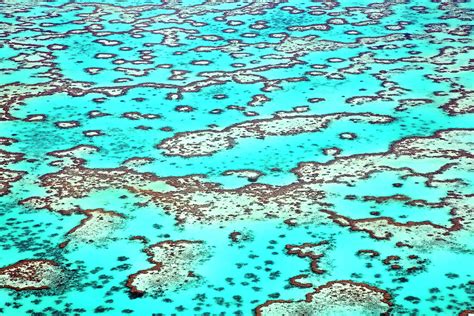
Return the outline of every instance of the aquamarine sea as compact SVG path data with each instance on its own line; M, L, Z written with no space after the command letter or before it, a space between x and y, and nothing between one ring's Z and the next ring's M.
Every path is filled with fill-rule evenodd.
M33 1L0 0L0 315L474 315L474 147L473 34L474 4L469 0L258 0L209 0Z

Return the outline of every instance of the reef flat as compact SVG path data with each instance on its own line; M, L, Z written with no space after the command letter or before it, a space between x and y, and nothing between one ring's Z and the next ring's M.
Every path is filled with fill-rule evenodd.
M474 7L470 0L289 1L141 0L105 1L0 1L0 315L400 315L474 315L474 189L474 93L472 79L474 41L472 35Z

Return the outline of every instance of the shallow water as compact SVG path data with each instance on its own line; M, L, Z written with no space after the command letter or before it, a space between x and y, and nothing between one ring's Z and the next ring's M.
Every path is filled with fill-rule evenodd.
M0 2L0 315L89 315L93 314L236 315L381 315L457 315L474 308L472 268L474 219L473 211L474 149L472 70L472 32L473 6L471 1L386 0L382 2L344 1L174 1L16 1Z

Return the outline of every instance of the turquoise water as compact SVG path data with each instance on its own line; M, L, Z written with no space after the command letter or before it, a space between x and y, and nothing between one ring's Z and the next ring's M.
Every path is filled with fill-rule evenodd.
M472 24L474 9L471 1L386 0L382 2L352 1L124 1L11 1L0 2L0 314L5 315L253 315L457 315L474 309L473 253L474 107L472 76Z

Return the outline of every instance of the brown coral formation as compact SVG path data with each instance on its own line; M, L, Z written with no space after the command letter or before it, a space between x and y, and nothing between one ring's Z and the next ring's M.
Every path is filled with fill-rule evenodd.
M207 249L201 241L192 241L182 240L174 241L168 240L152 245L144 250L149 257L148 261L155 265L148 269L139 271L129 276L127 286L134 295L143 295L144 293L155 294L170 290L175 291L186 286L192 282L196 282L200 277L193 272L195 266L205 261L207 257Z
M205 177L201 175L162 178L150 173L140 173L125 167L110 169L90 169L83 166L81 162L67 166L57 172L41 176L42 185L50 190L47 197L32 197L22 202L38 208L45 208L66 213L75 211L74 207L66 207L59 202L65 199L83 197L93 190L102 190L110 188L118 188L125 189L163 208L168 213L174 215L178 223L208 223L252 219L259 220L277 218L284 220L292 218L299 222L326 223L333 221L344 226L359 227L361 231L370 231L374 237L388 238L388 228L395 237L403 233L405 227L411 232L415 226L423 229L423 234L413 234L421 244L432 233L441 234L458 232L461 225L467 229L473 225L469 215L469 205L463 203L463 195L452 195L443 202L453 207L452 227L445 227L428 222L415 224L399 224L393 219L381 217L370 220L358 219L350 219L330 211L331 204L326 201L326 195L334 190L333 185L349 185L357 180L364 180L379 172L390 171L398 172L403 178L416 176L425 178L427 186L450 186L454 188L464 188L466 184L449 174L455 170L472 170L472 144L469 140L473 130L463 129L441 131L430 137L413 137L394 142L388 152L338 157L325 163L308 162L299 164L293 171L298 177L298 181L284 186L277 186L253 183L236 189L223 189L219 184L205 181ZM436 163L425 164L428 160Z
M36 259L34 260L22 260L6 267L0 268L0 288L6 288L13 289L18 291L23 290L36 290L51 289L57 287L63 282L64 275L63 270L56 262L49 260Z
M349 281L332 281L324 285L317 287L314 292L307 294L305 300L297 301L291 301L279 300L269 301L257 307L255 311L256 315L324 315L388 315L392 305L391 301L391 297L388 292L366 284Z
M268 119L253 120L229 126L220 131L208 130L178 133L172 137L162 141L157 147L164 150L165 155L187 157L206 156L211 155L223 150L232 148L240 139L247 138L264 138L270 136L280 136L319 132L323 129L327 128L330 123L344 119L359 121L364 121L373 124L384 124L392 122L393 118L389 116L379 115L368 113L339 113L317 116L319 115L298 115L282 113L272 118Z
M86 217L81 220L80 224L69 231L66 235L66 240L60 244L60 248L63 248L67 246L78 246L83 243L93 243L99 245L112 239L113 239L112 234L124 223L124 216L118 213L101 209L97 209L93 210L85 210L82 212Z
M318 243L305 243L301 245L286 245L287 253L291 255L296 255L301 258L307 258L311 259L311 264L310 264L312 272L318 274L322 274L326 271L319 268L319 261L324 255L330 247L330 243L327 241L323 241Z
M13 183L20 180L24 176L26 172L22 171L18 171L5 168L3 168L7 165L16 163L20 161L24 160L24 154L20 153L10 152L0 149L0 196L8 194Z

